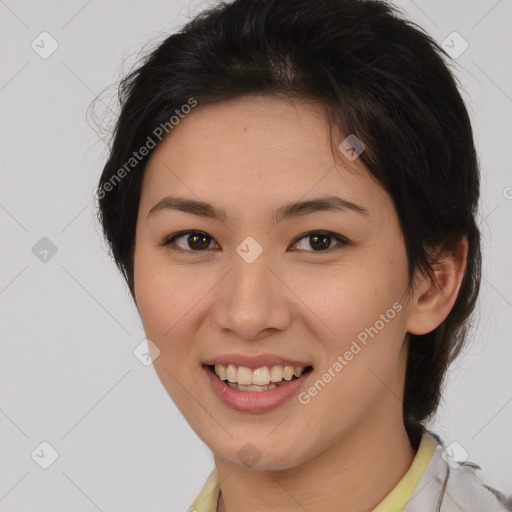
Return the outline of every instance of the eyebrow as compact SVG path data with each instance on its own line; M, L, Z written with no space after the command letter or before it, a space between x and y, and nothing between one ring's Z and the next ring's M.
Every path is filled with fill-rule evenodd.
M305 215L321 211L344 211L349 210L364 215L368 215L369 211L365 208L354 203L336 196L327 196L293 203L279 207L273 214L273 219L276 224L286 219ZM158 212L166 210L177 210L203 217L211 218L217 220L224 221L228 218L225 210L214 206L206 202L186 198L178 197L166 196L150 209L147 217L148 219Z

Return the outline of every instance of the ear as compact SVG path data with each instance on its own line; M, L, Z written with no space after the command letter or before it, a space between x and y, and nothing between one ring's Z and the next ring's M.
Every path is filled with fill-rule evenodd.
M443 322L450 312L456 300L466 268L468 245L467 236L462 236L451 250L443 252L437 256L436 261L432 266L433 270L433 276L424 276L419 270L415 276L415 286L410 305L410 310L406 327L408 332L419 335L431 332Z

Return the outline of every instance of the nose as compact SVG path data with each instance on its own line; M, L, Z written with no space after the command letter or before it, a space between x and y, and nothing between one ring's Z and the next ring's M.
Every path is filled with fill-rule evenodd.
M231 269L219 285L216 303L213 312L213 320L216 327L225 331L229 330L240 338L248 340L258 340L288 327L292 316L290 310L291 305L288 301L291 294L278 276L279 270L272 268L264 251L257 259L250 263L236 253L232 259L233 264Z

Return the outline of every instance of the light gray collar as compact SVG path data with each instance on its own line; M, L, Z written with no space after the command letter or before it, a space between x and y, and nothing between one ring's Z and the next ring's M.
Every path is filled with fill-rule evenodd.
M438 443L430 461L420 478L410 498L402 512L512 512L512 496L508 497L495 489L484 484L477 473L481 467L469 461L458 463L450 457L441 440L436 434L427 430L427 435L432 435Z

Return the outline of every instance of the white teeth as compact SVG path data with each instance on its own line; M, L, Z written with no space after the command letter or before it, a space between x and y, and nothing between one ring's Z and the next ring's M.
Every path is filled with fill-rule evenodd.
M226 369L223 365L216 365L215 368L215 370L217 374L221 380L227 380Z
M235 383L228 383L228 385L234 389L236 389L244 391L255 391L257 392L270 390L275 388L278 386L271 384L263 386L255 385L243 385Z
M294 368L291 366L286 366L284 369L283 374L283 378L288 381L291 380L294 374Z
M246 367L239 367L238 369L237 380L238 383L244 385L249 385L254 383L252 381L253 377L253 373L251 369Z
M299 377L302 373L304 369L304 367L296 367L295 369L294 367L293 374L297 377Z
M263 367L257 369L253 371L251 376L252 382L252 384L261 385L266 385L270 383L270 372L268 368L267 367ZM239 381L239 383L243 383Z
M246 386L256 385L259 386L266 386L272 383L278 383L283 380L291 381L294 375L298 378L301 376L305 367L299 367L275 365L270 368L266 367L261 367L254 370L247 367L237 367L232 364L225 365L219 364L215 364L215 374L222 380L227 380L231 383L238 383L241 389Z
M231 364L230 363L227 367L226 372L226 377L229 382L237 382L237 370L235 366Z
M280 382L283 378L283 367L281 366L273 366L270 371L270 381L273 382Z

